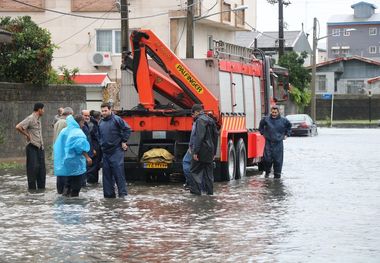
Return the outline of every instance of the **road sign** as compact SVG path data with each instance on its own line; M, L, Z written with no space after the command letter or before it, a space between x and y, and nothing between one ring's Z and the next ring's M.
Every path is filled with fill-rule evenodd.
M332 94L330 93L323 93L322 95L322 99L327 100L331 100L332 98Z

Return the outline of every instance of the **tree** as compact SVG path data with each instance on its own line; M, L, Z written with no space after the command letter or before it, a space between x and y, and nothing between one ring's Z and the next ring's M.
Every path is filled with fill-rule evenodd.
M33 22L29 16L22 17L15 18L7 17L0 17L0 27L12 33L13 33L13 41L9 44L0 44L0 81L7 82L14 82L38 84L47 84L49 79L49 73L51 69L51 63L53 55L53 52L56 47L51 41L51 34L45 29L43 29Z
M73 84L75 83L73 79L79 72L79 68L69 69L65 67L67 66L61 66L59 67L60 75L56 70L52 69L51 70L49 76L49 84Z
M289 82L292 86L289 92L293 101L301 108L309 104L311 98L309 86L311 78L309 71L303 66L306 56L307 58L307 52L302 52L299 56L296 52L292 51L284 54L279 60L279 65L288 69L289 73Z

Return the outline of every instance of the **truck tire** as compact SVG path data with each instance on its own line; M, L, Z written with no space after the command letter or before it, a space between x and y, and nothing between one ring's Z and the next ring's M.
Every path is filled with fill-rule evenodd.
M223 176L225 180L230 181L235 179L236 177L236 153L234 145L233 140L229 140L228 144L227 157L227 162L223 162L221 171Z
M246 176L247 156L247 154L245 144L243 139L241 137L236 145L236 178L238 179L242 178Z

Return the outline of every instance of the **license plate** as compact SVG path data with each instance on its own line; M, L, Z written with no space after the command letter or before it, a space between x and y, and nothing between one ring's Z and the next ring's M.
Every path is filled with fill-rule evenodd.
M166 163L144 163L144 168L153 169L164 169L168 168L168 164Z

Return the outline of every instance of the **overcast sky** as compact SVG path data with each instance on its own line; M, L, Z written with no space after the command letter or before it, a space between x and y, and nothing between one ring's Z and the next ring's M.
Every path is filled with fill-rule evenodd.
M304 31L312 36L313 19L315 16L319 20L320 26L320 32L319 36L321 37L326 35L326 23L331 15L340 14L353 14L352 4L360 2L360 0L353 1L351 0L290 0L291 4L284 8L284 20L288 26L288 30L301 30L303 22L304 24ZM278 31L278 4L272 5L267 2L267 0L257 0L257 29L260 31ZM375 11L380 13L380 1L371 0L367 0L365 2L374 4L379 8ZM321 41L321 45L323 45L323 41Z

